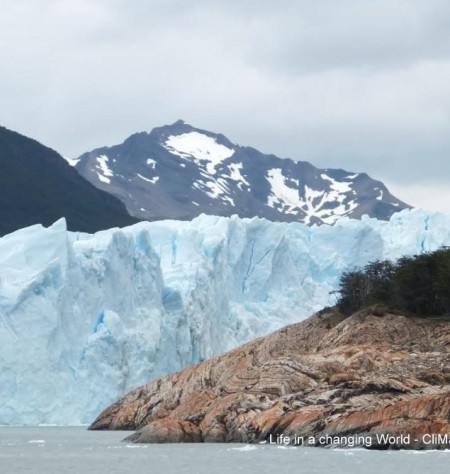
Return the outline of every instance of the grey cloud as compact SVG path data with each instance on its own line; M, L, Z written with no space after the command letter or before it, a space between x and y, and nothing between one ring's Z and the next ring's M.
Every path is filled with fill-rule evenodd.
M263 40L263 48L251 48L252 57L272 66L277 66L292 74L331 69L356 68L396 68L418 60L447 58L450 46L450 31L447 26L450 19L450 4L439 0L430 2L412 1L383 1L301 2L288 14L279 14L264 18L259 25Z
M178 20L187 21L206 33L205 25L210 24L215 28L222 23L227 25L231 34L237 34L242 51L249 62L259 66L280 67L282 72L293 73L352 67L395 67L423 59L447 58L450 45L450 4L443 0L380 0L376 2L369 0L344 0L337 2L333 0L280 0L275 7L273 1L259 0L244 0L238 1L208 0L189 2L178 0L165 1L135 2L132 8L126 8L126 16L134 24L145 28L150 20L155 17L165 22L165 28L179 27ZM115 3L124 6L130 4L121 0Z
M196 126L219 131L239 143L284 156L308 160L317 165L365 171L405 190L436 183L444 187L450 174L448 135L450 123L450 3L438 0L379 0L306 1L228 0L4 0L0 20L0 96L2 124L36 138L70 157L95 147L120 142L129 134L183 118Z

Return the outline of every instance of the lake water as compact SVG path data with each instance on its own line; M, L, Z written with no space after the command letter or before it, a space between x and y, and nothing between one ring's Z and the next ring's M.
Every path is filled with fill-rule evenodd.
M269 474L285 473L326 474L338 473L347 474L409 474L414 473L437 474L450 472L450 451L379 451L284 447L261 445L211 444L134 445L120 441L130 432L91 432L82 427L0 427L0 474L31 473L35 474L46 473L64 474L105 473L210 474L246 473Z

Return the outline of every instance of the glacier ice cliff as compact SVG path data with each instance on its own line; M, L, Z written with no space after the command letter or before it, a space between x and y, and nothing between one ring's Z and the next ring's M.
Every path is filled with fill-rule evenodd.
M149 380L227 350L288 323L298 321L326 305L334 303L333 291L341 272L379 258L393 258L435 249L450 242L450 215L413 210L394 214L389 222L366 218L359 220L342 219L334 226L309 227L295 223L275 223L264 220L201 216L190 222L166 221L140 223L124 229L113 229L92 235L68 232L63 219L48 228L34 226L17 231L0 239L0 424L89 424L101 409L132 388Z

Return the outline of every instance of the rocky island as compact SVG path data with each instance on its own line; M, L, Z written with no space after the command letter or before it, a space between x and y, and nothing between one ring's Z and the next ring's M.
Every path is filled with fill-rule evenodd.
M381 449L392 448L450 448L450 317L427 318L396 314L379 305L360 310L348 317L334 309L326 309L304 321L284 328L227 353L151 382L130 392L99 415L89 428L95 430L137 430L126 440L136 442L160 443L167 442L275 442L324 446L361 446Z

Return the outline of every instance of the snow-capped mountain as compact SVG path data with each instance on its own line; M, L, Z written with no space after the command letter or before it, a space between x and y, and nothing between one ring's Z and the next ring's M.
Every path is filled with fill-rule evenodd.
M84 154L72 162L80 174L97 187L118 197L126 206L130 214L142 219L153 220L168 218L187 220L194 218L202 213L222 216L263 217L272 221L303 222L309 225L322 223L333 224L343 216L360 219L363 214L383 220L389 219L394 213L410 207L390 194L384 184L370 178L367 174L350 172L339 169L319 169L304 161L295 161L261 153L253 148L236 145L222 135L195 128L180 120L171 125L132 135L120 145L100 148Z
M333 226L307 226L297 223L273 223L261 218L247 219L203 216L187 222L174 221L142 222L126 228L103 231L93 235L67 232L63 219L47 229L35 225L0 238L0 424L33 424L46 423L67 424L90 423L103 408L131 389L157 376L171 372L239 345L289 323L301 320L316 310L336 302L332 293L342 271L364 265L370 260L392 258L434 250L450 243L450 215L430 214L420 210L398 212L388 221L365 218L361 220L342 219Z

